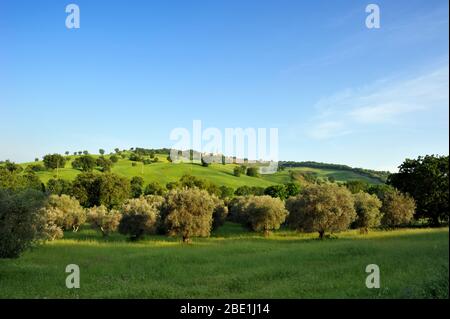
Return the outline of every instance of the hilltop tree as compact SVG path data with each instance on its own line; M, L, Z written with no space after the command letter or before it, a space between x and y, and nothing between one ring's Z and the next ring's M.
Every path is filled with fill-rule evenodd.
M338 186L335 184L310 185L304 189L300 195L288 199L286 203L286 207L289 211L288 224L291 228L307 232L318 232L321 240L327 232L338 232L347 229L352 222L356 219L356 213L354 207L354 201L352 195L346 188Z
M175 190L170 191L165 197L165 201L161 207L161 220L167 233L172 236L177 235L182 236L183 242L189 242L191 237L198 236L205 237L210 235L212 224L212 218L215 205L213 197L203 189L192 188L191 189Z
M418 217L428 218L433 225L438 225L443 222L448 222L449 218L449 156L440 156L428 155L417 159L407 159L400 165L398 174L391 174L388 178L388 183L403 192L411 195L414 199L417 205Z
M99 149L99 154L103 156L105 154L105 150L103 149Z
M67 156L71 153L68 151L66 151L65 154Z
M354 224L355 227L360 229L362 233L368 233L369 228L376 227L380 225L382 216L380 210L382 203L376 195L371 195L367 193L363 192L358 193L353 195L354 199L355 206L355 210L357 214L357 218Z
M97 164L95 158L89 155L84 155L77 158L72 162L72 166L74 169L78 169L85 172L89 172L93 170Z
M48 169L57 169L62 168L65 166L66 160L62 155L58 154L48 154L43 157L44 166Z

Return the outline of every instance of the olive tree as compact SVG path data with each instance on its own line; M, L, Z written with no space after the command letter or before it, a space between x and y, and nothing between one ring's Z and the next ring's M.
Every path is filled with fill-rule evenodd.
M212 219L213 217L212 226L212 230L216 230L216 229L224 224L226 219L228 215L228 207L225 205L224 201L214 196L212 196L212 197L214 201L215 208L214 206L213 214Z
M86 212L80 204L77 199L68 195L62 194L64 195L50 195L46 204L42 212L48 216L52 216L52 220L56 225L60 227L64 230L72 230L73 232L77 232L80 226L86 222Z
M391 227L395 227L407 224L412 220L414 215L416 206L414 200L410 195L404 194L397 190L385 192L382 196L382 202L381 211L383 215L381 222L383 226Z
M42 232L45 225L44 219L40 216L39 211L44 202L45 198L43 193L32 189L24 190L17 192L10 190L5 190L0 188L0 258L18 258L23 251L31 246L41 238Z
M172 236L178 235L182 236L183 242L189 242L191 237L197 236L201 237L205 237L210 235L212 224L212 218L215 205L214 199L207 191L196 188L189 188L185 189L178 189L172 190L166 194L164 203L161 207L161 218L165 231Z
M380 225L382 216L380 210L382 203L376 195L371 195L365 192L360 192L353 195L354 200L355 210L357 214L357 218L354 223L355 227L360 229L361 233L368 233L369 228L376 227Z
M262 231L267 236L270 230L274 230L279 229L280 225L285 221L287 214L283 201L278 198L274 198L268 195L262 196L251 196L248 200L248 204L246 208L248 212L249 223L252 229L253 230L258 232Z
M354 201L351 193L346 188L338 186L335 184L322 184L320 185L313 185L305 188L300 195L288 199L286 203L286 207L289 211L288 224L291 228L302 231L309 232L318 232L321 240L326 232L338 232L347 229L352 222L356 219L356 213L354 207Z
M158 225L159 211L162 201L162 197L153 195L155 196L149 196L132 199L129 200L123 204L120 210L122 217L120 221L118 229L121 234L129 236L130 240L139 240L143 235L155 233Z
M98 230L102 233L103 237L107 237L110 233L115 231L118 227L122 216L119 211L114 209L108 210L105 206L101 205L102 206L96 206L89 209L87 215L87 219L93 228Z

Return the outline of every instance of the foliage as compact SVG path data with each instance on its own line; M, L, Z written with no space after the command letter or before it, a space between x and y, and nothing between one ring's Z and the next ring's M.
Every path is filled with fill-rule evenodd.
M86 212L81 206L76 198L64 194L60 196L58 195L49 195L48 201L43 209L43 213L48 216L52 216L52 221L56 226L60 227L64 230L73 230L73 232L77 232L80 226L86 222Z
M43 205L45 198L43 193L32 189L24 190L17 192L9 190L0 189L0 258L17 258L24 250L28 248L41 238L45 222L39 214L39 208Z
M65 165L66 161L65 157L59 154L48 154L43 157L44 166L48 169L52 169L63 168Z
M265 235L268 235L269 231L279 229L280 225L285 221L287 215L287 211L284 206L284 203L279 198L275 198L265 195L267 196L251 196L248 200L246 208L248 210L247 214L249 218L249 223L253 231L263 231Z
M360 228L362 233L368 233L369 228L376 227L380 225L382 216L380 210L382 203L376 195L371 195L364 192L360 192L353 195L354 199L355 206L355 210L357 214L357 218L354 224L355 228Z
M190 238L196 236L204 237L209 236L211 230L213 213L215 206L215 199L205 191L197 188L190 188L188 189L181 189L171 190L165 197L165 201L161 207L161 219L165 230L170 236L178 235L182 236L183 242L189 242Z
M369 185L367 182L359 180L350 180L352 181L347 181L344 185L349 189L352 194L356 194L360 192L367 192L369 187Z
M47 183L47 188L46 186L47 191L51 194L60 195L64 194L69 195L72 193L72 184L70 181L63 179L59 179L51 178Z
M250 167L248 168L247 169L247 173L246 171L247 176L254 177L259 177L259 168L257 167Z
M80 170L84 172L89 172L93 170L97 164L95 158L89 155L85 154L85 155L78 157L72 161L72 168Z
M286 207L289 211L288 224L291 228L307 232L319 232L319 237L322 238L326 232L338 232L347 229L352 222L356 219L356 213L354 207L354 201L350 192L346 188L338 186L335 184L324 184L320 185L312 185L305 188L299 196L288 199L286 203Z
M135 176L131 179L130 184L131 190L131 194L133 198L137 198L141 196L143 192L142 187L143 189L144 182L143 178L138 176Z
M416 159L407 159L400 165L398 173L389 175L388 183L403 192L411 195L416 201L418 217L428 218L433 225L438 225L443 222L448 222L449 218L449 156L440 156L429 155Z
M151 182L146 186L145 191L144 190L145 195L165 195L163 194L167 191L166 190L160 183L156 182Z
M103 172L107 172L111 171L112 165L113 167L113 162L109 159L106 158L102 156L100 156L96 161L96 165L100 167Z
M288 197L287 194L286 186L284 185L273 185L268 187L267 187L264 192L265 195L268 195L274 198L279 198L283 200L287 198Z
M146 234L156 233L159 214L159 208L162 202L162 197L158 196L149 196L129 200L123 204L120 210L122 217L120 221L118 229L121 234L128 235L131 240L137 240Z
M393 190L384 193L381 199L382 203L381 211L383 215L382 221L381 222L383 226L391 227L395 227L405 225L411 222L413 218L416 206L413 198L407 194L404 194L397 190Z
M118 227L122 216L118 210L113 209L109 211L105 206L96 206L89 209L87 215L87 219L88 221L94 229L100 230L100 231L104 237L107 237L110 233L115 231Z

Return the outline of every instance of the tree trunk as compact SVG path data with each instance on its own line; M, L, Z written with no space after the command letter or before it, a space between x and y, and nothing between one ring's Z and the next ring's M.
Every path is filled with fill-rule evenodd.
M319 239L321 239L322 240L324 236L324 231L319 231Z
M189 243L190 241L190 237L189 239L188 235L183 235L182 238L183 243Z

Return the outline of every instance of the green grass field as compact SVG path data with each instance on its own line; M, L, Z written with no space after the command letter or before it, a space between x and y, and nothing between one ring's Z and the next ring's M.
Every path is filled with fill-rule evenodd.
M337 181L362 180L374 184L380 183L379 181L353 172L340 170L308 168L296 168L288 169L272 174L263 175L257 178L244 175L237 177L233 175L233 170L236 165L232 164L223 165L221 164L213 164L207 167L196 164L185 163L175 164L169 163L164 155L158 155L159 162L147 165L140 163L133 167L131 161L127 159L121 159L116 163L112 169L113 173L130 178L134 176L141 176L146 184L150 182L158 182L163 185L178 180L185 174L190 174L204 179L214 183L220 186L223 185L230 187L237 188L244 185L266 187L275 184L284 184L292 181L290 171L306 172L318 177L332 177ZM56 177L72 180L81 172L71 167L71 161L67 161L65 167L58 170L37 172L40 179L45 183L51 178ZM33 163L21 163L24 168ZM42 162L35 162L41 165ZM72 161L75 156L71 156ZM93 155L95 158L99 155Z
M404 229L392 231L374 231L367 235L361 235L356 231L348 231L337 235L338 239L316 240L317 234L301 234L285 230L276 231L267 238L244 230L239 225L228 223L208 238L194 240L190 245L182 244L179 239L162 236L151 236L138 243L127 242L123 236L116 234L106 240L92 230L85 228L78 233L66 233L64 239L48 243L26 252L18 259L0 260L0 298L332 298L408 298L441 297L448 284L449 238L448 228L432 229ZM80 265L81 279L81 288L68 290L65 286L65 267L69 264ZM365 267L369 264L376 264L380 267L381 289L369 289L365 287Z

